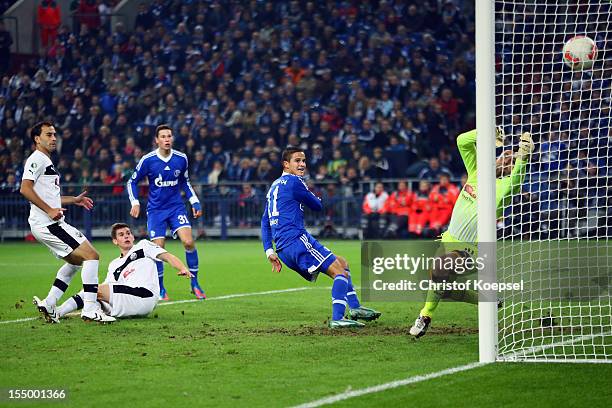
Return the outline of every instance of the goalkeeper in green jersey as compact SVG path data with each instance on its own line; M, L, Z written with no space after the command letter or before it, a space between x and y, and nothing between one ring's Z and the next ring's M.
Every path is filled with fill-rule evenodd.
M467 171L467 180L454 206L448 229L441 237L443 258L450 258L454 260L460 258L475 257L477 253L477 194L478 190L477 175L476 142L476 129L457 136L457 142L459 151ZM498 218L502 216L504 209L511 201L513 195L519 192L525 176L525 171L530 157L534 149L534 145L530 133L522 133L517 153L507 149L496 159L496 209ZM420 337L425 334L431 322L432 316L441 298L446 298L476 304L478 303L478 293L473 290L456 290L440 291L428 290L426 302L414 324L410 329L410 336ZM456 272L442 268L433 268L430 272L430 279L434 282L452 282L458 276ZM497 128L496 146L501 147L505 138L502 128Z

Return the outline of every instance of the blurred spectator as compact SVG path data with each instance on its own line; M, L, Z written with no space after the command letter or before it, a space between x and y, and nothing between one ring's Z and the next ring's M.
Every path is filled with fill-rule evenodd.
M122 166L117 164L112 166L112 172L102 181L106 184L113 185L112 191L112 195L122 195L124 191L124 188L122 176Z
M407 237L408 227L408 218L412 207L413 193L409 190L406 181L400 181L397 185L397 190L391 193L388 200L386 202L386 207L385 211L389 216L389 222L385 237L390 238Z
M39 25L42 47L46 49L55 43L61 22L61 14L60 9L56 1L52 0L41 0L37 10L37 21Z
M358 175L361 180L366 181L371 179L376 178L377 174L376 170L372 166L370 160L367 156L363 156L359 159L358 166Z
M251 182L254 178L254 170L252 166L250 158L244 158L240 160L239 167L236 173L236 180L243 182Z
M255 176L255 180L258 181L270 183L275 179L273 171L271 166L268 160L264 158L259 163L256 172Z
M412 198L412 205L409 212L408 219L408 230L412 237L429 237L430 214L432 206L430 200L430 183L425 180L419 182L419 187Z
M380 231L383 231L385 226L385 219L386 203L389 196L384 190L384 185L379 182L374 185L374 191L368 193L365 197L362 206L362 210L364 221L362 224L364 239L380 237Z
M258 198L256 192L251 184L246 183L241 186L241 191L238 197L237 204L237 215L234 219L239 220L239 227L250 227L257 224L260 218L260 214L261 210Z
M373 167L375 175L375 178L380 179L391 177L391 173L389 161L384 156L383 150L380 146L373 149Z
M328 168L328 174L333 178L339 178L339 168L347 165L347 160L342 157L342 152L339 150L333 150L333 158L329 161L327 166Z
M101 24L100 20L100 16L98 2L95 0L80 0L79 6L77 12L78 19L80 23L85 25L91 32L95 33Z
M442 173L451 174L450 170L440 165L440 161L437 157L433 157L429 159L428 166L422 169L418 177L421 179L425 179L430 181L437 180Z
M215 161L213 164L211 171L208 173L207 180L207 184L212 185L210 186L215 186L222 180L223 176L223 166L220 161Z
M439 177L439 183L432 188L430 195L431 212L430 215L430 227L435 235L439 235L447 225L449 223L454 205L459 195L460 191L454 184L450 183L450 178L448 174L442 173Z
M6 180L0 184L0 195L4 196L8 196L13 195L18 193L20 188L20 182L18 181L14 172L9 172L6 177Z

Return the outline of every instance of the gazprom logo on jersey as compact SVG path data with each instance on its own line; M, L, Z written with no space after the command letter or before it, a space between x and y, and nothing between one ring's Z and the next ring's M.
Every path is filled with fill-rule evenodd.
M164 181L163 180L161 174L159 174L157 178L155 178L154 182L157 187L170 187L178 185L178 180Z

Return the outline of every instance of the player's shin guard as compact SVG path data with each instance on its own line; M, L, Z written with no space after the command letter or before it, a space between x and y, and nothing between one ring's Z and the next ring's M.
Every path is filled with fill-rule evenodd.
M198 272L199 266L198 257L198 253L195 247L192 251L186 250L185 253L187 266L189 270L193 275L193 278L191 278L191 286L198 286Z
M55 306L57 302L62 296L67 289L72 279L78 270L79 266L65 263L58 271L54 282L45 300L46 304L50 306Z
M353 285L351 276L349 268L345 268L346 273L347 271L348 277L348 284L347 295L346 299L348 303L349 308L354 309L358 308L361 306L355 290Z
M99 260L87 260L83 262L81 275L83 284L83 289L84 311L87 312L97 308L98 273Z
M345 312L347 304L346 299L348 288L348 279L341 275L337 275L334 279L332 287L332 320L339 320L343 319Z
M160 290L164 289L163 279L164 269L163 261L156 261L156 265L158 274L158 278L159 282Z
M62 317L69 313L83 308L84 306L84 302L82 296L84 292L79 292L81 293L75 295L71 297L67 300L56 310L60 317Z

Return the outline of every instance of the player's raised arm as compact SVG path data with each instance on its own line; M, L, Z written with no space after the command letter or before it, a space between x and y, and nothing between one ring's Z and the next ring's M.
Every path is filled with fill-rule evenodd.
M477 134L475 129L461 134L457 138L457 144L461 157L463 161L469 178L476 175L477 164L476 149L476 144Z
M131 205L130 215L135 218L138 218L140 211L140 204L138 198L138 183L147 172L147 167L146 156L142 157L129 180L127 182L127 188L126 188Z
M192 207L193 217L196 219L202 215L202 209L201 204L193 188L190 183L188 172L188 161L185 157L185 169L183 173L179 177L179 184L181 188L185 193Z
M504 208L510 204L512 196L519 192L525 178L527 165L535 148L530 132L524 132L520 139L518 151L515 154L515 161L509 176L497 179L496 186L497 217L499 217L503 214Z
M296 177L296 179L293 183L293 198L299 202L305 204L309 208L314 211L322 211L323 207L321 200L313 193L307 189L306 185L301 179Z

